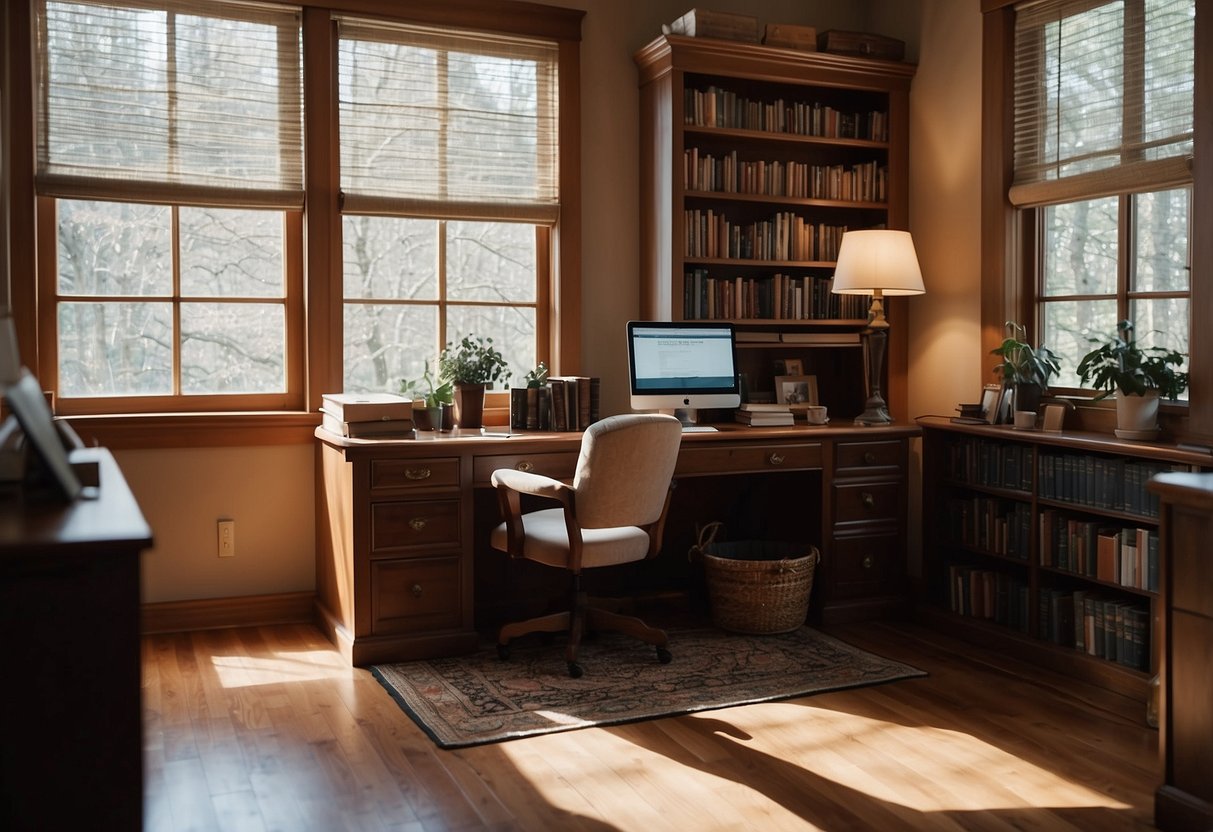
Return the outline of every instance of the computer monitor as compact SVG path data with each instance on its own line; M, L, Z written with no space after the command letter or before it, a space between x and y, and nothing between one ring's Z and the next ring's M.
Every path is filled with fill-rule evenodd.
M739 407L741 398L736 361L735 335L733 325L727 322L711 321L680 322L628 321L627 328L631 406L633 410L658 410L672 412L682 420L685 426L693 425L700 409Z

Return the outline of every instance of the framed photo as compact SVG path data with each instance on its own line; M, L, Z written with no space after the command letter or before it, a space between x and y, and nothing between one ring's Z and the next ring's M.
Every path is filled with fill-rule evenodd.
M1003 389L1001 385L995 385L991 384L984 387L982 393L980 418L985 422L991 424L996 424L999 411L999 407Z
M4 392L5 399L21 427L28 442L43 464L49 477L65 500L72 501L81 495L83 486L71 465L64 445L45 397L35 377L24 371L18 382L8 387Z
M813 405L818 404L818 395L816 377L811 375L780 375L775 378L776 397L778 403L792 405Z
M787 358L783 360L783 372L779 375L796 376L804 376L803 360L799 358Z

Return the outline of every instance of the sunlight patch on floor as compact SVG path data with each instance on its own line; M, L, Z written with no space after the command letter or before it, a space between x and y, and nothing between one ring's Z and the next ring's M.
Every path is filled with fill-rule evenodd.
M259 685L331 679L349 674L350 668L341 664L340 656L331 650L281 653L273 657L219 656L212 657L212 665L223 688L236 688Z
M795 703L768 703L699 713L664 725L670 740L659 747L646 747L635 740L647 735L621 728L589 729L501 744L497 747L550 803L573 812L586 807L579 801L599 788L601 779L623 778L665 794L704 795L730 793L730 801L742 801L771 819L785 816L784 796L768 782L723 776L725 770L777 772L773 782L834 795L844 803L870 801L918 813L1018 812L1035 808L1126 810L1133 808L969 734L931 726L911 726ZM981 771L980 786L974 784L973 771ZM553 768L559 773L560 784L552 781ZM575 750L570 750L569 738L576 738Z

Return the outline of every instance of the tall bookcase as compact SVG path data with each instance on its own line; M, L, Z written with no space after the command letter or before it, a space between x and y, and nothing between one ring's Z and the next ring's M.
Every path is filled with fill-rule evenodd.
M923 614L988 645L1144 701L1150 677L1158 668L1157 624L1163 564L1159 542L1159 501L1146 484L1156 473L1198 470L1212 462L1208 456L1165 444L1124 442L1104 434L1018 431L1006 426L963 425L938 417L923 417L923 501L924 535L920 610Z
M772 390L777 360L800 359L805 373L817 376L820 398L834 417L861 413L865 396L863 356L859 334L866 326L867 298L832 295L829 290L838 243L844 230L880 227L904 229L907 223L908 103L913 64L784 49L715 39L665 35L637 52L641 106L641 163L642 317L659 320L728 319L737 325L740 367L752 391ZM904 300L894 299L886 310L893 324L882 386L895 414L905 415L905 326L898 326Z

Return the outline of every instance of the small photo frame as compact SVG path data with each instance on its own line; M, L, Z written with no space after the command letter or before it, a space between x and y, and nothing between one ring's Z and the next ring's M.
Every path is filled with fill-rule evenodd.
M984 387L982 393L980 418L985 422L991 424L996 424L1002 397L1003 386L990 384Z
M779 375L798 376L804 376L803 360L799 358L785 358L783 361L783 372Z
M780 375L775 378L775 390L778 403L792 405L814 405L819 404L816 377L812 375Z

